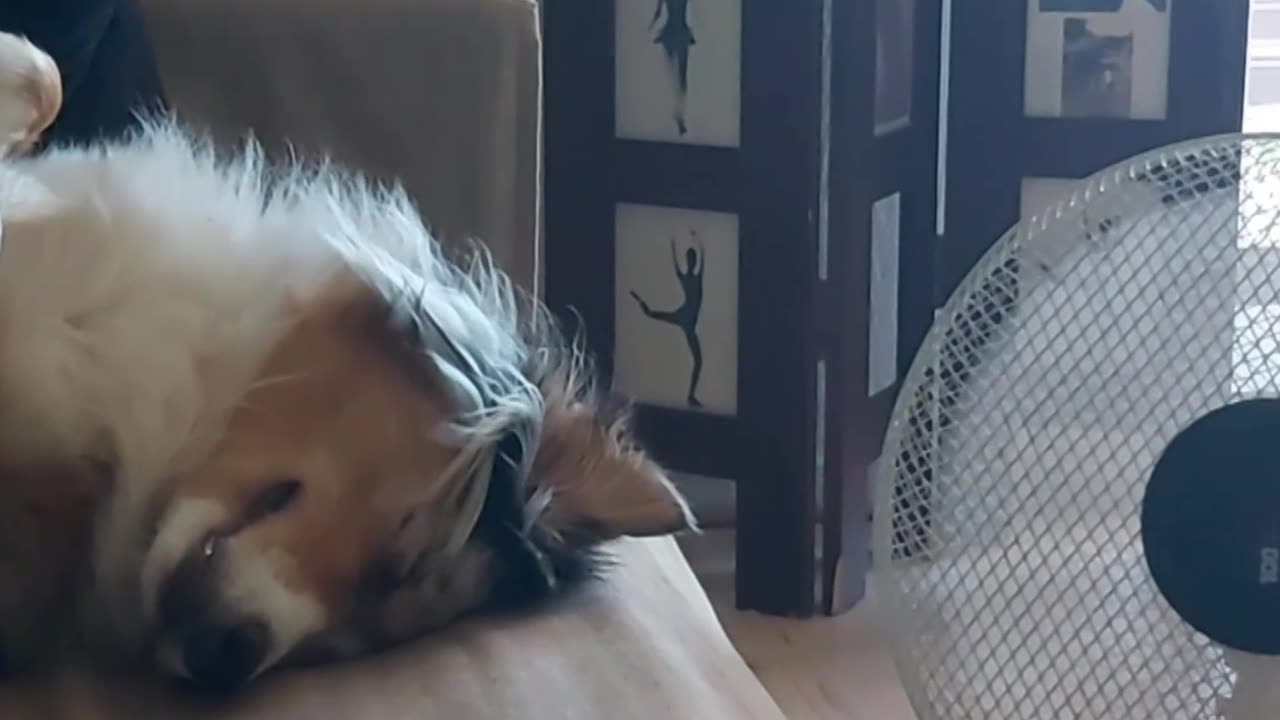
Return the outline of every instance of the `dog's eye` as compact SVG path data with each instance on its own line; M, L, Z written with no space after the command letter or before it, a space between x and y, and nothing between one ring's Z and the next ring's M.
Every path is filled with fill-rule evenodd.
M302 490L301 482L293 478L285 478L273 482L260 492L254 499L250 507L250 516L257 518L280 513L287 509L300 497Z

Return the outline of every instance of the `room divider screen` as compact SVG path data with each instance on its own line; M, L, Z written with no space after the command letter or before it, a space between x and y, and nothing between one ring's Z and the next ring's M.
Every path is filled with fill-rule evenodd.
M676 470L732 480L736 485L737 604L742 608L797 616L844 610L862 598L869 555L870 477L897 389L939 303L979 256L1023 211L1060 186L1040 180L1081 177L1116 159L1170 140L1238 128L1243 86L1244 0L995 0L954 4L930 0L542 0L545 55L546 300L569 324L582 330L614 388L635 400L641 437L660 459Z

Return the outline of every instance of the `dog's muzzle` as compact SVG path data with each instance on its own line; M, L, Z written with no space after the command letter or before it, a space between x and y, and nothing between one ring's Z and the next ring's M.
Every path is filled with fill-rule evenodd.
M158 605L157 641L162 655L171 670L183 676L199 691L222 695L234 693L248 683L258 671L268 653L271 639L269 626L260 619L238 615L219 605L216 583L216 566L221 540L215 536L185 556L161 587Z

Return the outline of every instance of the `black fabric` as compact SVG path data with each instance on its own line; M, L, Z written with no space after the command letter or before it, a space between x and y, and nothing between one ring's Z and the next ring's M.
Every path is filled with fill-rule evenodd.
M60 114L43 138L43 143L81 143L101 138L117 138L136 125L138 111L165 110L166 104L154 54L139 7L133 0L0 0L0 30L26 37L55 59L62 75L64 102Z

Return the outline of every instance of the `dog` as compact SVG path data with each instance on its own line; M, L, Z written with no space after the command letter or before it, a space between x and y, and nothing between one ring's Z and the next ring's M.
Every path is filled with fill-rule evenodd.
M583 345L560 332L546 307L521 293L479 247L458 263L448 259L401 188L380 186L330 164L273 166L254 143L228 155L163 117L126 139L29 153L61 103L55 62L21 38L0 35L0 229L0 490L53 519L27 523L42 529L45 563L16 562L0 547L0 578L7 563L18 582L0 593L65 599L66 608L0 601L0 638L9 645L10 662L23 666L58 622L73 630L65 642L111 662L139 662L206 692L234 694L274 667L343 659L395 646L471 613L524 607L558 595L599 573L602 544L621 535L647 536L697 529L690 509L661 468L634 440L626 408L597 387Z

